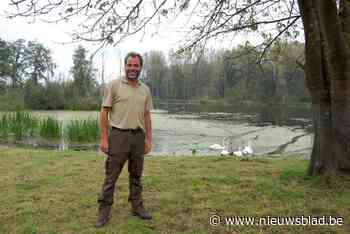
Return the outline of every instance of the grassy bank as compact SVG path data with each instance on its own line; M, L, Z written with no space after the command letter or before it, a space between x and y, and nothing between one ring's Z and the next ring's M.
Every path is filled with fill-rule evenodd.
M350 233L350 180L329 185L321 181L320 178L308 178L305 173L308 161L302 159L272 160L265 159L247 160L219 157L148 157L145 162L144 181L144 198L146 205L155 217L151 222L141 221L129 215L127 165L118 182L119 192L112 210L112 216L108 226L98 230L94 228L97 208L96 201L103 179L104 156L91 152L55 151L14 149L2 148L0 152L0 233L129 233L263 233ZM330 215L344 217L345 225L336 227L324 226L231 226L211 227L208 223L208 216L215 213L224 216L273 216Z

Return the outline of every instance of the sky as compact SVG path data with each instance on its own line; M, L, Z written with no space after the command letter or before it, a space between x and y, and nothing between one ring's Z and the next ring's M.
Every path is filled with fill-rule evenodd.
M0 38L9 41L13 41L22 38L26 40L36 40L52 50L52 56L58 67L55 71L56 74L62 73L65 77L69 78L69 71L72 65L72 54L79 44L82 45L92 53L99 47L86 42L76 43L66 43L71 41L69 34L74 28L71 24L61 24L47 23L37 20L33 23L27 18L20 18L6 19L4 12L8 7L8 0L2 0L0 3ZM141 53L157 50L163 51L166 56L169 50L175 50L179 48L180 42L184 35L178 32L184 27L181 22L188 20L184 18L170 24L165 24L157 30L158 33L153 35L147 34L143 37L140 34L126 40L120 44L114 47L107 47L100 50L98 54L94 57L94 67L98 69L97 80L100 81L102 66L102 61L104 61L105 75L105 81L107 82L115 78L119 77L124 56L131 51L135 51ZM239 36L234 44L242 43L248 39L246 36ZM214 41L212 43L213 47L219 47L223 44ZM226 46L232 48L232 43ZM104 55L104 60L102 58L102 52Z
M99 47L86 42L74 43L66 43L71 41L69 30L66 25L50 24L38 21L34 23L28 23L27 19L17 18L10 20L0 16L1 20L0 29L0 38L9 41L13 41L22 38L26 40L36 40L51 49L54 60L57 65L56 73L62 73L67 74L72 64L72 57L74 49L76 49L78 45L82 45L88 49L92 53ZM114 77L119 76L120 70L120 62L129 51L135 51L142 53L154 50L160 50L166 52L172 48L176 48L176 41L171 42L168 37L160 35L157 36L144 38L141 42L137 37L130 38L125 42L115 47L102 48L94 58L94 64L97 69L101 71L102 63L102 53L104 53L106 81L110 80Z

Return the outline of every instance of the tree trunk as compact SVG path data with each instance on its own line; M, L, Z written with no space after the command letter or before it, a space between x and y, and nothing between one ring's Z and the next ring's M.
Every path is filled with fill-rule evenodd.
M350 100L349 98L350 78L349 48L345 40L335 2L332 0L299 0L299 6L304 24L306 69L305 70L306 83L309 90L312 101L312 105L315 135L309 168L309 174L313 175L322 174L332 174L344 171L350 171L350 112L349 108Z

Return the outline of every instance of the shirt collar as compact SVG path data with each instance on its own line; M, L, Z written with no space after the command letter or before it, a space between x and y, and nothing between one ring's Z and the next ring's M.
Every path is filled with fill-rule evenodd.
M122 77L121 81L124 83L129 85L129 84L128 80L124 77ZM140 87L141 83L139 80L138 81L137 79L137 83Z

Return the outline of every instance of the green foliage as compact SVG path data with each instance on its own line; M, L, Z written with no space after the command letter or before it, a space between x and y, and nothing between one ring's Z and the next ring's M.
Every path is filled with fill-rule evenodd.
M96 82L94 78L94 71L93 67L92 62L91 60L88 60L88 51L84 47L80 46L74 51L73 58L73 66L71 70L71 72L73 75L73 86L75 89L75 93L80 97L84 97L89 96L91 95L96 84Z
M11 127L16 139L20 139L24 136L34 136L36 128L37 128L38 124L38 119L34 117L29 113L23 112L16 112L14 117L12 121L12 125Z
M78 109L81 110L99 110L101 103L99 98L95 97L84 97L82 98L81 99L80 104Z
M209 101L209 97L205 96L207 97L202 97L199 102L200 102L200 105L205 106L207 106Z
M146 74L145 78L145 82L150 85L151 91L152 89L153 96L157 98L162 97L166 95L164 91L166 91L166 89L162 89L162 86L167 79L164 79L167 74L167 70L166 59L164 55L161 51L151 51L143 55L145 62L143 66L144 72Z
M0 77L8 77L11 75L11 71L10 56L11 52L9 44L10 43L0 38Z
M64 105L64 109L69 110L87 110L85 111L92 110L99 110L102 102L101 97L91 96L93 97L78 97L74 96L70 98L66 98Z
M71 97L65 101L64 109L67 110L80 110L80 98L78 97L72 96L74 97Z
M37 83L41 80L47 80L53 75L53 71L56 65L53 63L50 50L40 43L35 41L29 41L27 42L23 39L19 39L13 42L3 41L5 40L0 39L0 77L7 80L7 81L11 86L13 88L18 87L22 87L25 79L29 79L36 83Z
M29 41L27 46L28 54L28 58L29 68L27 72L29 77L34 83L38 83L41 80L46 80L46 81L51 77L49 76L53 76L53 71L56 66L52 61L51 52L49 49L44 47L44 45L36 41Z
M62 123L55 119L51 117L46 117L46 118L40 121L40 128L39 135L43 138L60 138L62 135Z
M186 51L182 54L169 52L169 62L162 51L154 51L144 54L143 80L149 87L154 98L169 99L199 100L204 99L210 100L220 98L232 102L240 101L273 102L280 102L282 96L287 96L288 103L297 102L310 102L304 79L304 71L295 61L303 62L304 44L279 40L271 46L270 50L266 54L265 61L261 65L257 64L258 55L260 51L248 43L229 50L204 50L202 54L191 54ZM9 42L0 39L0 109L5 110L31 109L44 110L99 110L101 102L100 88L96 83L94 70L86 49L80 45L74 52L72 70L73 80L68 80L61 75L56 81L49 81L55 66L51 60L50 50L38 42L20 40ZM201 105L201 110L206 111L206 105ZM14 56L19 56L16 64ZM14 66L18 66L15 71L11 70Z
M7 138L12 137L16 140L21 140L26 137L31 137L39 135L41 137L47 139L58 139L62 137L63 131L70 142L84 142L88 143L93 142L97 142L99 138L99 126L98 119L77 120L73 120L68 123L64 130L62 123L56 119L52 117L47 117L40 120L29 113L25 112L18 111L13 113L7 113L0 115L0 138Z
M22 90L18 88L14 89L10 89L6 90L1 94L0 95L0 110L6 110L10 111L23 110L25 107L24 95L23 90Z
M144 74L144 80L150 88L154 97L169 99L199 99L207 97L210 99L217 98L227 98L232 101L239 101L243 100L263 102L275 102L281 100L281 96L289 97L293 100L305 100L307 93L304 82L303 71L295 62L297 60L302 63L303 44L294 42L279 41L279 43L273 44L271 51L266 53L266 57L261 64L258 63L260 50L248 43L239 46L230 50L206 50L201 54L193 54L190 56L185 53L180 55L176 53L170 52L169 57L170 64L168 65L164 62L162 52L157 52L153 51L144 55L145 59Z
M99 124L97 119L88 119L86 120L73 120L69 122L66 128L66 134L69 141L74 142L96 142L99 138Z
M7 113L2 115L0 119L0 136L5 138L13 135L16 140L20 140L24 137L30 137L35 135L37 127L38 127L38 119L30 114L30 113L18 111L14 113Z
M208 111L209 97L204 97L199 100L200 106L200 111L202 112L206 112Z
M41 109L50 110L60 110L64 109L64 105L66 100L64 86L65 85L57 81L51 81L46 84L45 91L45 96L43 100L43 105Z
M0 119L0 137L5 138L7 138L9 135L11 130L10 128L10 124L9 115L5 114L3 114Z
M29 67L28 58L28 50L26 46L25 41L24 39L19 39L13 42L8 42L8 46L7 49L9 50L8 57L3 61L9 68L7 76L9 80L8 80L11 85L12 88L18 87L22 87L23 81L26 76L28 67Z
M53 110L64 109L65 101L65 96L64 84L60 84L60 83L56 81L52 82L48 82L45 87L41 83L36 83L32 80L28 80L25 84L24 92L25 102L26 106L30 109L43 110Z
M33 80L29 79L25 84L24 91L24 95L26 106L30 109L44 109L45 101L45 89L42 85L37 83Z

